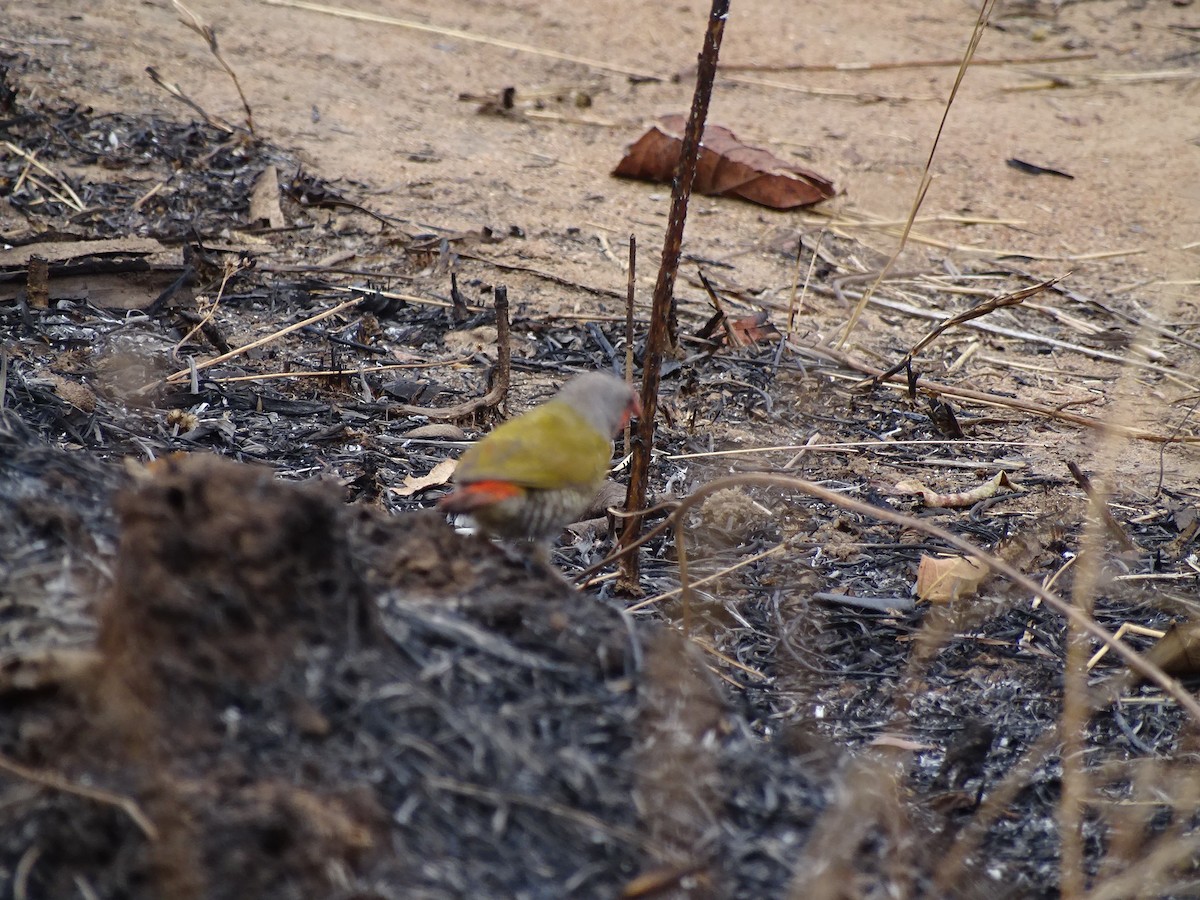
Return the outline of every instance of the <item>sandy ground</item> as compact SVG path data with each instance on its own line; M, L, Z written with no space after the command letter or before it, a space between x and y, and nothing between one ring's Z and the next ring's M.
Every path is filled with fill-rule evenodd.
M519 254L568 276L619 288L624 280L598 240L620 247L632 231L651 255L660 247L668 193L608 177L623 149L654 116L686 110L707 8L704 3L439 2L361 4L380 16L461 32L478 40L251 0L194 2L190 8L217 29L222 50L242 83L260 133L304 152L323 173L362 181L379 193L373 202L390 214L447 229L520 226L528 236ZM988 248L1051 258L1038 268L1054 275L1072 269L1079 284L1129 288L1168 317L1188 317L1190 287L1160 283L1195 277L1200 230L1195 67L1200 10L1190 4L1109 2L1002 4L977 53L982 61L1085 54L1075 61L985 66L970 72L947 121L923 215L1005 220L1006 226L931 224L917 230L954 246L950 251L914 248L901 264L924 266L931 255L964 265ZM730 71L716 86L709 120L832 177L843 194L832 206L895 219L907 213L955 75L954 66L841 72ZM92 2L65 7L55 2L7 3L2 38L56 60L47 79L100 109L153 108L183 112L143 74L151 64L214 114L241 122L241 108L228 79L168 2ZM766 1L734 5L721 56L726 65L858 65L957 59L967 44L977 14L968 2L794 4ZM794 227L799 217L726 201L702 199L689 225L687 250L701 256L735 260L746 286L765 287L753 254L773 228ZM491 95L511 85L521 97L576 90L587 94L589 108L550 99L540 120L482 117L460 94ZM1010 156L1071 173L1075 180L1024 174L1004 165ZM855 235L885 253L895 244L886 237L859 232ZM1047 72L1076 84L1047 90ZM622 71L662 77L637 84ZM507 49L483 41L517 42L530 50ZM556 60L547 53L594 60L592 64ZM652 285L653 266L645 264L641 281Z

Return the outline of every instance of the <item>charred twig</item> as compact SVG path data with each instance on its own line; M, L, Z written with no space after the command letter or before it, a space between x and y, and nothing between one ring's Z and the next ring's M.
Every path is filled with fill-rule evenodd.
M303 329L304 333L309 334L336 345L380 356L391 356L391 351L381 347L369 345L354 340L333 335L327 331L313 326L307 326Z
M1066 465L1076 483L1084 492L1093 506L1098 512L1106 528L1113 537L1127 551L1138 551L1138 547L1130 538L1120 523L1116 520L1103 497L1097 492L1090 479L1074 461L1068 461Z
M609 564L621 560L666 530L672 522L669 514L660 523L628 543L622 541L611 553L576 576L575 583L581 587L585 587L593 576ZM677 504L673 499L659 503L648 509L633 512L610 509L609 513L619 518L627 520L635 518L642 519L662 511L672 511Z
M626 349L625 358L625 380L629 385L633 383L635 329L634 328L634 314L636 290L636 270L637 248L636 236L631 234L629 240L629 248L626 301L625 332ZM631 452L631 425L627 423L624 430L624 456L629 456Z
M509 263L466 251L461 251L457 254L464 259L470 259L503 271L523 273L565 287L582 291L595 296L616 299L624 299L625 295L620 292L610 288L597 287L573 280L555 273L520 264Z
M46 310L49 305L49 267L48 262L44 257L33 255L29 260L26 276L26 298L30 308Z
M195 267L189 264L184 266L183 270L177 278L154 299L145 309L146 315L151 318L158 315L169 302L186 286L195 279L197 273Z
M723 308L719 296L709 280L705 275L703 271L698 269L697 273L702 285L710 300L720 321L721 326L725 334L726 342L729 347L737 347L740 343L735 335Z
M300 167L284 187L287 195L296 202L306 207L327 208L346 208L365 214L386 225L395 227L407 224L404 220L382 214L342 196L321 180L307 175Z
M729 10L729 0L713 0L702 50L699 58L695 91L672 187L672 202L659 271L653 297L651 318L643 366L642 413L638 421L637 439L633 448L630 480L625 507L634 512L644 507L648 488L649 466L654 445L656 416L663 358L666 352L674 352L678 344L677 312L673 294L681 251L683 233L701 140L716 72L720 47ZM636 553L623 557L620 587L633 593L638 590L638 558ZM622 544L627 546L636 540L641 528L641 517L635 514L622 532Z

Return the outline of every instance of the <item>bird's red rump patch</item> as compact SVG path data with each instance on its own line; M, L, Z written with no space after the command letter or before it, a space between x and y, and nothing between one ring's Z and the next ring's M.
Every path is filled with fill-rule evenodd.
M482 481L460 486L452 493L439 500L439 507L454 512L465 512L522 495L524 489L510 482L500 481Z

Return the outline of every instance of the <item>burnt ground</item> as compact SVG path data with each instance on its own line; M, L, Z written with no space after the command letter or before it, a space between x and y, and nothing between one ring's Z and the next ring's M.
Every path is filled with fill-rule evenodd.
M623 292L559 276L545 259L521 260L522 229L431 229L375 210L370 189L244 132L137 110L107 113L38 89L39 53L8 54L0 127L17 152L6 154L0 317L5 336L0 423L0 751L3 761L0 873L11 896L190 897L1057 896L1061 885L1059 831L1065 626L1058 615L994 579L948 607L912 602L919 557L945 548L921 535L771 488L715 498L688 526L700 575L783 548L701 587L692 642L679 637L680 607L670 597L637 609L602 578L579 592L559 575L455 531L428 508L445 485L403 490L501 415L523 409L568 373L624 359ZM986 546L1069 597L1087 501L1062 462L1111 467L1114 517L1094 594L1097 622L1161 627L1189 619L1195 603L1195 454L1186 444L1092 444L1102 420L1188 437L1185 397L1194 389L1186 321L1152 334L1168 357L1132 351L1141 310L1124 295L1061 287L1027 333L948 343L916 363L922 377L991 395L975 401L945 392L966 437L901 391L859 389L863 355L837 356L806 333L737 347L693 341L666 381L655 495L674 498L727 471L781 467L796 450L722 457L692 453L816 442L793 470L851 495L931 520ZM1100 896L1194 896L1195 730L1162 691L1135 684L1089 719L1081 739L1088 772L1082 874ZM831 308L856 287L854 260L870 252L843 235L801 245L783 228L760 249L781 283L810 268ZM960 311L977 296L1028 286L1032 275L1008 259L899 279L895 296ZM484 394L495 350L497 285L513 293L514 388L502 406L444 422L409 410L453 406ZM895 484L914 477L948 492L970 488L1004 470L1016 489L957 510L928 509ZM868 362L890 364L926 330L892 311L870 321ZM570 578L605 555L605 525L595 524L560 545L554 564ZM646 549L642 584L647 597L677 586L676 548L662 537ZM350 299L358 304L209 369L199 364ZM544 310L529 283L553 283L575 301ZM1050 350L1053 339L1113 353L1063 361ZM684 333L699 335L709 311L684 303ZM1121 670L1108 658L1089 676L1099 686ZM751 297L730 286L731 308L755 308ZM1093 422L1053 417L1097 408ZM719 275L737 266L692 257ZM586 238L563 232L564 253ZM983 368L954 365L970 351Z

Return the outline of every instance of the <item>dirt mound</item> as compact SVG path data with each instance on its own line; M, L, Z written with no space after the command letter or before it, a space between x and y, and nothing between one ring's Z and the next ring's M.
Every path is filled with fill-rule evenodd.
M393 896L401 887L435 896L565 896L573 890L610 895L647 865L683 864L697 845L732 851L721 864L691 858L689 875L708 887L766 877L781 888L785 868L741 863L761 822L723 801L720 767L737 758L742 789L767 776L771 766L680 641L651 630L645 649L622 611L576 593L555 573L453 532L437 514L390 517L344 504L326 484L282 484L267 470L204 455L172 457L152 465L117 499L121 536L112 590L101 605L96 653L43 655L35 678L32 657L10 659L2 692L9 713L0 729L0 749L53 790L22 790L0 852L33 896L68 896L80 882L106 897L241 897ZM781 820L789 831L801 826L810 798ZM758 756L764 765L747 773L746 760Z

